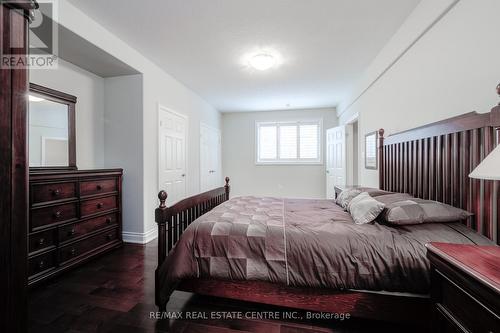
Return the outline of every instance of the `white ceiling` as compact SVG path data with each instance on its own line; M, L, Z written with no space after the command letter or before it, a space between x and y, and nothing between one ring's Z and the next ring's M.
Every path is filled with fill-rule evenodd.
M128 43L198 94L220 111L247 111L329 107L336 106L344 97L372 60L404 21L420 0L162 0L69 0L75 5L106 28ZM249 69L242 59L247 53L263 49L273 49L281 54L283 63L277 68L264 72Z

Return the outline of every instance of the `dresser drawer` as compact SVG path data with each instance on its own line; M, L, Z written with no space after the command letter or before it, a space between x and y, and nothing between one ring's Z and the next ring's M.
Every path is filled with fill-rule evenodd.
M77 186L76 182L65 182L63 183L40 184L36 184L31 187L32 193L32 204L37 204L41 203L54 201L59 200L77 198Z
M450 314L448 310L444 308L440 305L436 305L435 314L435 319L434 328L433 332L456 333L470 333L457 319Z
M52 250L52 251L31 257L28 260L28 272L29 278L40 274L52 269L56 268L56 250Z
M442 307L450 313L453 318L468 330L472 332L496 332L500 327L500 318L478 300L446 277L441 275L440 281L442 293L442 297L440 305Z
M111 210L117 208L117 196L110 196L112 197L107 197L90 200L82 201L81 206L81 216L83 217Z
M118 186L117 179L105 179L88 181L84 181L80 182L80 196L86 196L99 194L103 194L118 191Z
M59 230L59 240L62 242L77 238L84 235L112 225L116 225L118 221L117 214L109 214L102 216L98 217L84 221L78 222L74 224L62 226Z
M106 232L84 239L73 244L61 247L59 251L59 261L62 263L70 261L86 254L100 247L119 239L118 234L118 228L115 228Z
M44 226L53 224L57 223L68 222L72 220L77 218L77 207L76 203L69 203L67 204L59 205L48 207L42 208L32 209L31 214L31 227L33 231Z
M50 230L34 233L29 235L29 252L31 253L37 251L43 250L47 248L52 247L56 245L55 238L56 229L52 229Z

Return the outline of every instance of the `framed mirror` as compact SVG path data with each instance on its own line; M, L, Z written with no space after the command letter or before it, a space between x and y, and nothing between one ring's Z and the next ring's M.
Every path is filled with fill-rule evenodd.
M377 145L378 133L375 131L365 135L365 169L370 169L374 170L377 169L378 165L377 164L378 160L377 149Z
M76 144L75 121L75 111L76 97L62 92L45 87L36 84L30 83L29 102L29 162L30 170L46 169L62 170L66 169L73 170L77 169L76 164Z

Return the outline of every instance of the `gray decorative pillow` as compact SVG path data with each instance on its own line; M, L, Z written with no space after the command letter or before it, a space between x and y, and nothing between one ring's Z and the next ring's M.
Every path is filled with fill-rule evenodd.
M336 200L336 203L340 206L345 210L347 210L347 208L351 200L357 196L362 192L356 189L347 189L342 191L339 195Z
M414 197L409 194L403 193L393 193L391 194L381 195L374 198L378 201L383 203L387 206L394 203L412 199L414 199Z
M363 192L351 200L348 206L348 210L356 224L362 224L369 223L375 220L378 216L384 209L385 205L371 197L367 192Z
M372 197L376 197L384 195L394 194L396 192L392 192L383 190L377 188L363 187L356 187L356 189L362 192L366 192Z
M453 222L464 220L474 215L466 211L440 202L427 200L416 198L409 198L405 200L387 204L386 209L381 215L381 219L388 224L399 225L406 225L428 223Z

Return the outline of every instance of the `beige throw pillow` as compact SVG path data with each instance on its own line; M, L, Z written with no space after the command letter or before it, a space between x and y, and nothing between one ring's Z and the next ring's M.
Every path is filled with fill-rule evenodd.
M356 189L347 189L342 191L339 195L336 200L336 203L340 206L345 210L347 210L347 208L351 200L357 196L362 192Z
M367 192L363 192L351 200L348 206L348 210L356 224L364 224L369 223L375 220L379 214L383 211L385 205L371 197Z

